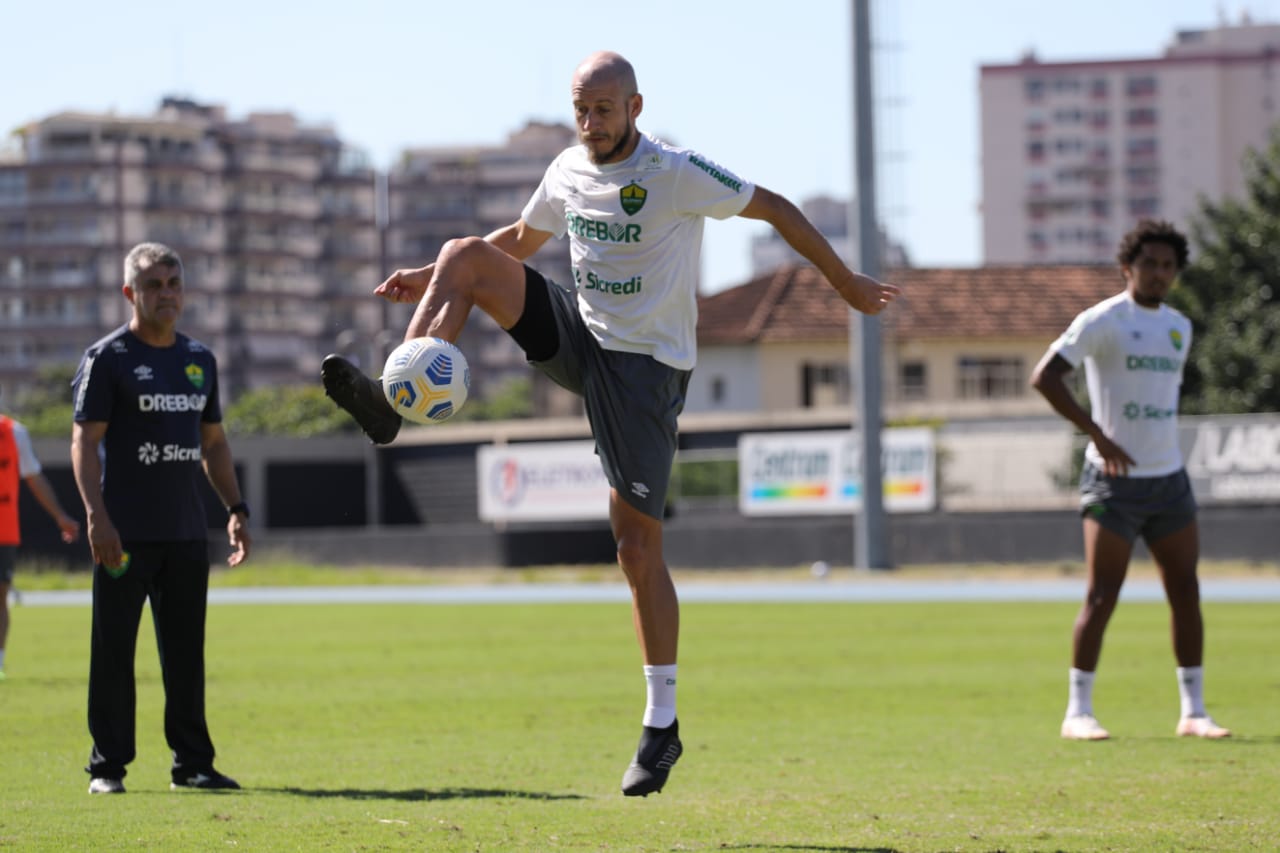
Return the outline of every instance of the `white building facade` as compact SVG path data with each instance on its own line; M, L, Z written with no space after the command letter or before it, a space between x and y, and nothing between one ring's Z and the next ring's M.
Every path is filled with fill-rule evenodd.
M1141 217L1163 218L1185 227L1202 194L1213 201L1243 193L1242 159L1248 150L1265 147L1280 116L1280 25L1243 25L1180 32L1162 57L1073 62L1041 62L1032 55L1015 64L982 66L980 83L984 263L1113 263L1118 239Z

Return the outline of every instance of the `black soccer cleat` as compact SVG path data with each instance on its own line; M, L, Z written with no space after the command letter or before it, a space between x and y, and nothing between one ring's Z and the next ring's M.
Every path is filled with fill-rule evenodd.
M678 735L678 721L674 721L670 727L664 728L644 727L635 757L625 773L622 782L622 793L626 796L644 796L662 790L671 769L684 751Z
M233 779L209 767L209 770L172 777L171 790L177 790L183 788L206 790L238 790L242 787Z
M326 394L340 407L351 415L374 444L384 445L391 443L397 435L403 420L387 401L378 382L364 375L361 371L340 355L331 354L322 359L321 376Z

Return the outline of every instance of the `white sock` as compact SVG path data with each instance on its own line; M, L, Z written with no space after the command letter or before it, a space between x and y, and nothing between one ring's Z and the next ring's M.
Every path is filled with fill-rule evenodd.
M1092 695L1095 673L1073 668L1069 672L1069 701L1066 713L1066 717L1086 715L1093 716Z
M659 728L667 728L676 720L676 682L677 664L652 666L647 664L643 667L647 685L647 702L642 725Z
M1179 689L1182 717L1196 717L1207 716L1203 696L1203 667L1179 667L1176 669Z
M0 670L3 670L5 654L5 650L2 648L0 648Z

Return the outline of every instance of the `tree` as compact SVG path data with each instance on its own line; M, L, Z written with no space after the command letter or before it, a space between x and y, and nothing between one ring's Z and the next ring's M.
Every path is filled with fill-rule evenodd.
M532 393L532 383L528 376L512 377L489 389L489 393L482 399L469 399L458 412L456 420L477 421L503 420L529 418L533 416Z
M357 427L353 419L327 398L319 385L296 385L249 390L224 410L224 425L230 435L272 435L306 437L356 431Z
M75 375L76 364L59 364L39 368L36 375L36 383L10 401L13 406L11 414L22 422L32 436L37 437L70 438L73 419L73 397L71 383Z
M1244 159L1246 186L1244 197L1215 203L1202 199L1198 215L1192 219L1191 236L1198 250L1168 301L1188 316L1193 324L1193 346L1186 365L1182 410L1188 413L1217 414L1280 411L1280 124L1263 150L1249 150Z

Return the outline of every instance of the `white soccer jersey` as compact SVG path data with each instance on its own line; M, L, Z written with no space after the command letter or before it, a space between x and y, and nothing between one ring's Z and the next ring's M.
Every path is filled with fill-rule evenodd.
M533 228L569 238L579 310L588 328L605 349L646 354L677 369L692 369L696 360L696 296L704 218L726 219L741 212L754 194L754 186L690 150L676 148L643 133L635 153L623 162L600 166L592 163L581 144L565 150L549 166L538 189L523 210L522 219Z
M1177 410L1184 365L1191 343L1191 323L1183 314L1163 304L1153 309L1138 305L1126 291L1103 301L1079 314L1051 349L1076 368L1083 360L1093 417L1105 434L1122 447L1138 464L1129 469L1129 477L1151 477L1167 475L1180 469L1184 463L1177 436ZM1103 460L1092 441L1085 450L1087 459L1101 468Z

